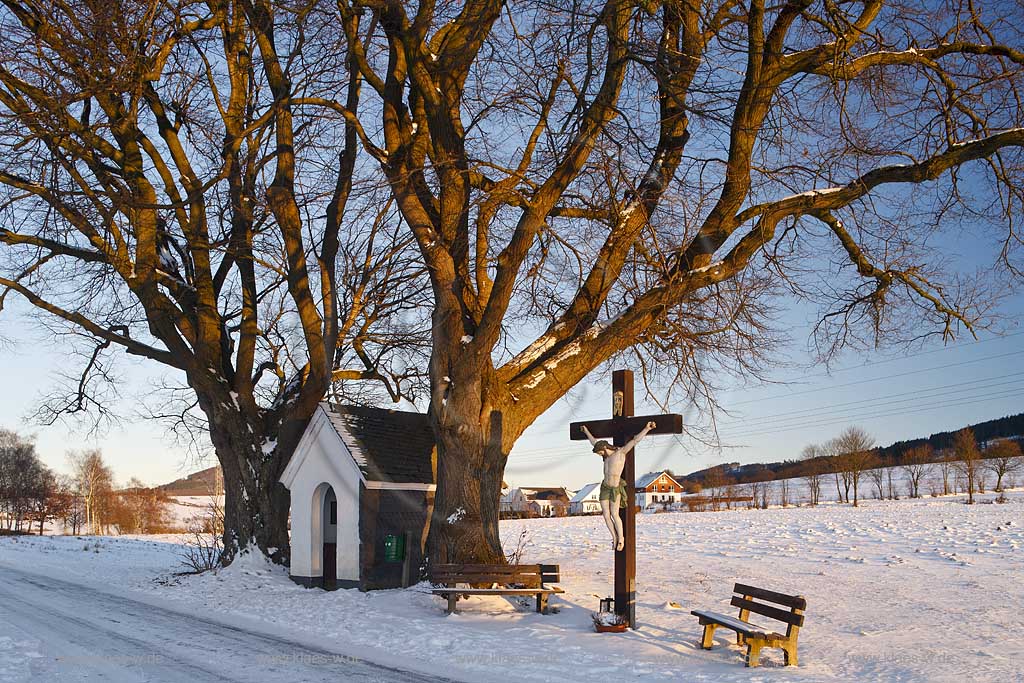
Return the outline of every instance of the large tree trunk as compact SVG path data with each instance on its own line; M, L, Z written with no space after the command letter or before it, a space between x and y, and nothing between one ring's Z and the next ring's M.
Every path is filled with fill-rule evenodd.
M506 457L501 449L487 446L490 428L472 415L457 423L450 413L446 416L447 424L435 425L437 437L437 489L428 542L428 556L431 563L505 563L497 524L502 473ZM501 414L493 411L487 421L501 422Z
M505 563L498 528L499 502L503 472L509 449L521 432L511 418L509 405L499 393L502 389L497 383L488 350L478 349L463 337L459 315L452 315L449 326L435 323L431 370L432 398L429 414L436 441L436 475L437 489L428 540L428 561L432 563Z
M290 557L288 526L290 495L279 479L297 445L309 418L297 419L292 414L282 422L270 415L250 415L238 405L237 399L231 398L231 402L201 401L210 423L210 435L223 473L224 495L223 564L229 564L238 553L255 547L276 563L288 564Z

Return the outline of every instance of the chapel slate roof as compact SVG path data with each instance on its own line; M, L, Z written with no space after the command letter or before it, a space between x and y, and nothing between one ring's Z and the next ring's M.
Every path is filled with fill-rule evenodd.
M360 406L331 404L326 402L321 405L335 429L348 448L367 481L433 484L432 461L434 437L426 414Z

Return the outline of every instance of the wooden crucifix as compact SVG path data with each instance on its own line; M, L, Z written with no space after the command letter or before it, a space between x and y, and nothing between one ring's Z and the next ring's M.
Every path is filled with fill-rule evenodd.
M581 440L589 438L583 429L584 425L594 438L612 438L614 447L624 446L651 423L655 424L648 434L682 433L682 416L678 414L669 414L634 417L633 373L629 370L618 370L613 372L612 385L612 419L570 423L570 440ZM634 454L632 448L626 455L622 476L626 483L626 506L618 511L622 521L624 544L622 550L615 552L615 611L626 619L630 628L636 629L635 607L636 593L635 571L636 567L635 520L636 507Z

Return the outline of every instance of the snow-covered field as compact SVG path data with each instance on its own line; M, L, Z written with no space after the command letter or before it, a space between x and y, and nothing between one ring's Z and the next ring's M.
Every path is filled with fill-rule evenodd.
M552 599L559 613L545 616L497 597L460 601L461 614L444 616L442 601L427 594L427 586L376 592L306 590L292 584L281 570L248 560L216 574L174 578L181 550L174 537L30 537L0 539L0 565L106 589L124 591L189 613L227 619L243 619L335 651L402 668L439 672L457 679L554 681L611 680L680 681L1023 681L1024 575L1024 492L1016 491L1001 505L985 494L975 506L962 505L963 496L894 501L864 501L860 509L836 505L781 509L638 515L638 631L618 635L593 633L589 614L612 589L613 559L603 522L597 517L503 521L506 547L512 547L524 528L530 541L522 561L560 563L565 595ZM696 644L701 630L688 610L703 607L729 612L730 587L738 581L803 595L808 599L807 621L800 635L800 667L783 669L780 651L765 650L762 669L747 670L729 631L718 631L715 650L704 651ZM44 649L0 620L0 680L18 680ZM280 666L274 676L252 669L249 680L290 680Z

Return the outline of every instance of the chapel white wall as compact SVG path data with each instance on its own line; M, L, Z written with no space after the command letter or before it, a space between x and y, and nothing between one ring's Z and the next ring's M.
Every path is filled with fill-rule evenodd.
M337 498L337 579L342 580L359 581L359 498L360 480L358 468L323 414L318 414L316 438L309 444L309 451L293 482L291 490L292 540L291 575L299 577L322 577L322 533L317 533L323 513L323 499L316 489L323 483L330 484Z

